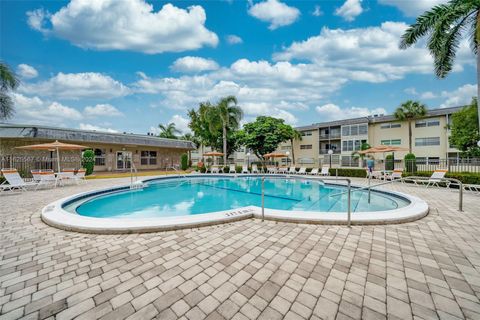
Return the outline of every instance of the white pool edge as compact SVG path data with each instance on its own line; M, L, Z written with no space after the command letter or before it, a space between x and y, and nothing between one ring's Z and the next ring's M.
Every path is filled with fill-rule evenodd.
M57 200L44 207L41 214L42 221L51 226L64 230L87 233L111 234L116 233L139 233L144 232L167 231L188 228L195 228L205 226L232 222L253 217L262 218L261 207L249 206L230 210L176 217L150 218L96 218L83 216L69 212L63 209L63 204L77 198L102 192L114 191L129 185L100 189L77 194ZM372 224L387 224L402 223L417 220L427 215L429 211L428 205L424 200L408 194L382 189L377 189L378 191L402 197L409 200L410 204L402 208L384 211L366 212L352 212L351 225ZM295 223L318 224L347 224L347 213L316 212L281 210L264 208L265 219ZM231 177L236 175L228 174L209 175L201 174L176 175L161 176L144 180L171 179L189 177ZM321 180L321 177L295 175L294 178ZM259 176L257 175L239 175L237 176ZM329 180L328 184L337 184Z

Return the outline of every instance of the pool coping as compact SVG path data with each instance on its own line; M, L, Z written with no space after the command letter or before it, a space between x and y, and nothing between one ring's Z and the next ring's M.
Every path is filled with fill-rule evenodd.
M262 218L261 208L256 206L250 206L229 210L185 216L154 218L96 218L83 216L69 212L63 209L63 205L75 199L89 196L122 190L129 187L128 184L115 187L99 189L80 193L54 201L42 209L41 217L42 221L49 225L63 230L87 233L112 234L119 233L136 233L177 230L177 229L194 228L232 222L250 218ZM409 205L401 208L384 211L366 212L352 212L351 219L351 225L378 224L391 224L415 221L427 215L429 211L428 204L420 198L404 193L382 189L375 191L405 198L410 201ZM347 224L347 213L297 211L291 210L264 209L264 218L270 220L295 223L318 224L332 224L343 225ZM140 182L147 183L154 180L172 179L194 177L254 177L263 176L259 174L188 174L186 175L171 175L145 179ZM321 176L291 175L263 175L280 178L285 177L312 180L323 180ZM346 185L329 180L326 184L337 185ZM361 186L351 185L357 188Z

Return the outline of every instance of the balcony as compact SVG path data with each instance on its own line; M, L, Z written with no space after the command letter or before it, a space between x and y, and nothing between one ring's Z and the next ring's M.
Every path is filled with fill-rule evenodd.
M319 139L322 140L326 140L341 139L341 135L339 131L338 133L324 134L326 133L320 133Z
M329 149L320 149L319 154L323 155L328 154ZM335 150L333 150L333 154L340 154L341 152L341 150L339 149Z

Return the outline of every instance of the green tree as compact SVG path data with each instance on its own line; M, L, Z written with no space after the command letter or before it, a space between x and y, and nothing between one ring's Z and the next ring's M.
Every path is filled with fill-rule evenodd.
M290 126L289 125L287 131L288 131L291 149L292 159L292 164L295 165L295 161L294 144L294 140L302 140L302 137L301 132L297 131L297 130Z
M477 145L477 143L480 139L478 128L477 98L473 98L470 106L467 106L456 112L452 116L452 122L450 127L451 131L451 135L449 139L450 144L453 145L467 156L473 157L476 156L480 156L480 149Z
M0 62L0 120L4 120L9 119L14 116L14 104L12 99L9 92L15 90L19 86L20 82L18 78L15 73L11 70L7 64Z
M371 148L370 144L369 144L365 142L361 144L360 149L361 150L352 152L352 154L351 154L354 159L360 159L362 162L363 164L363 159L365 158L366 154L360 153L358 152L361 151L363 151L368 149Z
M92 174L94 169L95 159L94 151L90 149L83 151L82 160L82 167L86 169L86 173L84 174L88 175Z
M180 130L176 129L176 127L174 123L170 123L166 125L159 124L160 131L161 131L159 135L158 136L162 138L177 139L178 139L177 135L175 134L180 134L181 132Z
M199 139L190 133L187 133L183 135L179 138L182 140L190 141L194 143L196 147L197 148L198 148L200 144ZM191 156L191 150L189 150L188 153L188 159L190 166L192 161Z
M222 128L222 141L223 147L222 149L224 154L223 158L224 160L224 164L226 164L227 154L227 144L228 136L227 130L233 131L238 130L241 120L243 116L243 112L241 108L237 104L237 100L235 96L228 96L221 99L215 108L218 114L218 119L220 120ZM212 119L217 119L216 117Z
M263 155L275 151L281 142L289 141L291 137L291 126L284 123L284 120L266 116L258 116L254 122L245 124L240 134L242 144L253 152L258 158L262 158Z
M408 122L409 134L409 153L412 153L412 121L416 119L421 118L425 116L427 112L426 106L417 101L408 100L397 108L394 113L394 117L399 120Z
M446 77L453 67L454 61L461 39L464 35L468 34L472 51L476 55L477 71L477 97L480 96L480 57L479 53L480 45L480 0L450 0L448 3L435 6L418 17L414 23L403 33L400 48L405 49L415 44L421 38L428 36L427 47L434 59L434 67L437 77L442 78ZM477 105L477 113L480 114L480 107Z

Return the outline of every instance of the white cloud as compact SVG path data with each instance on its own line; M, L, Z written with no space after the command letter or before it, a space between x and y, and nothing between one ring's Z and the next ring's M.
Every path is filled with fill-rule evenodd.
M315 5L313 12L312 10L312 15L318 17L323 15L324 14L319 5Z
M227 43L228 43L232 45L236 44L240 44L244 42L243 41L242 38L236 35L229 35L226 37Z
M466 84L452 91L443 91L440 96L446 98L445 102L440 105L440 108L454 107L467 105L471 103L472 97L477 97L477 86L473 84Z
M387 114L386 110L383 108L377 108L371 109L359 107L342 108L332 103L329 103L315 108L320 117L319 121L326 121L346 119L352 118L365 117L376 114Z
M30 79L34 78L38 76L38 71L33 67L29 65L25 64L19 64L17 68L17 72L20 76L21 77L25 79Z
M90 124L82 123L79 124L79 129L84 130L97 131L113 133L117 133L120 131L110 128L106 128Z
M83 117L79 111L71 107L66 106L56 101L50 102L45 101L36 96L34 97L28 97L18 93L13 93L13 98L16 110L15 120L29 122L33 121L39 123L50 124L53 122L57 123L66 120L81 120Z
M215 70L219 68L219 66L214 60L191 56L186 56L181 58L180 58L175 61L170 68L175 71L182 72L199 72L204 71Z
M105 116L112 117L119 116L123 116L123 113L121 112L115 107L109 104L98 104L94 106L89 106L85 107L84 112L85 115L89 117Z
M90 98L107 99L124 96L129 94L129 89L121 83L106 75L91 72L85 73L60 73L47 80L34 83L24 83L20 86L19 90L24 93L60 98L61 99L77 99Z
M437 98L437 95L430 91L425 91L427 92L423 92L420 96L420 100L421 99L429 100L427 99L433 99Z
M300 15L300 11L295 7L291 7L277 0L265 0L267 1L260 2L254 5L249 8L248 13L252 16L262 21L270 23L269 28L271 31L280 27L289 25L293 23L298 19Z
M363 9L361 5L362 0L346 0L344 4L339 8L335 11L335 14L350 22L354 20L359 15L363 12Z
M190 121L189 119L181 116L181 115L176 114L172 116L168 122L169 123L174 123L177 130L181 131L181 134L190 133L191 131L188 125Z
M431 9L436 5L449 2L446 0L413 0L409 1L405 0L379 0L380 4L392 6L396 7L404 13L405 15L414 17L421 14L427 10Z
M405 89L404 88L404 92L410 95L418 95L418 91L417 93L416 88L412 87L410 87Z
M404 88L404 92L410 95L414 96L418 96L419 99L424 100L433 99L438 97L437 95L430 91L428 91L421 93L417 92L416 88L412 87L410 87L405 89Z
M423 41L406 50L400 50L398 45L401 37L408 25L401 22L384 22L379 27L355 28L346 30L323 28L319 35L310 37L307 40L293 43L282 51L274 54L274 59L278 61L287 60L308 60L317 65L321 66L341 69L339 76L358 81L381 82L400 79L409 73L433 74L433 60L425 46ZM464 64L473 64L474 60L466 40L461 42L457 56L454 72L461 71Z
M69 4L52 14L41 9L27 12L29 25L47 36L53 36L67 40L79 47L101 50L122 50L137 51L152 54L167 52L176 52L199 49L205 46L216 46L218 42L218 36L205 27L206 13L201 6L191 6L186 9L182 9L170 4L165 4L159 11L155 12L152 5L143 0L118 1L114 0L72 0Z

